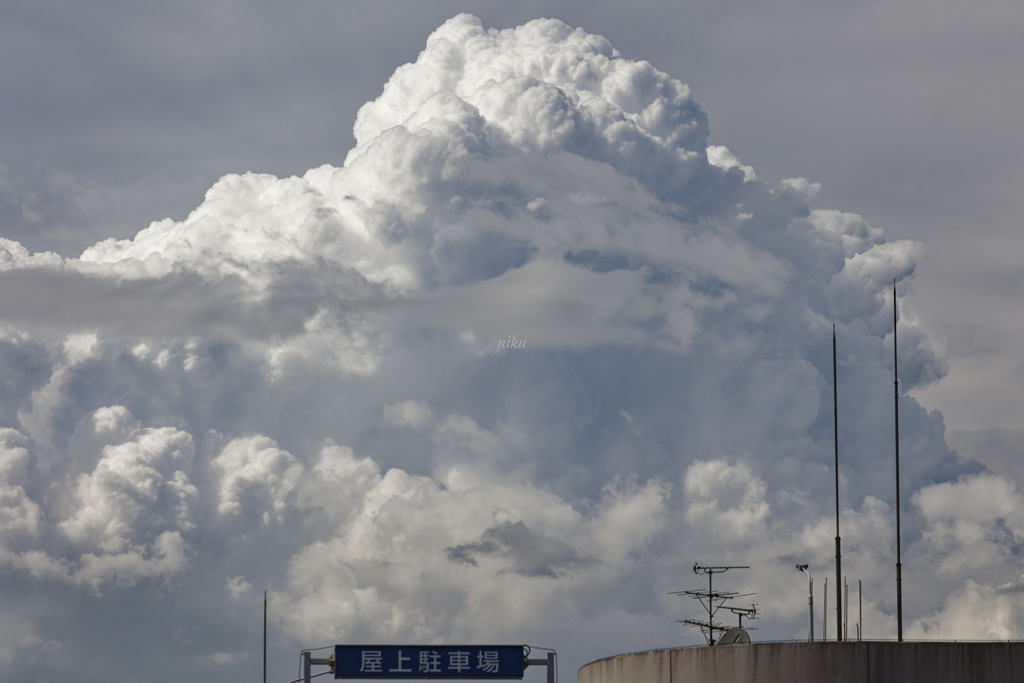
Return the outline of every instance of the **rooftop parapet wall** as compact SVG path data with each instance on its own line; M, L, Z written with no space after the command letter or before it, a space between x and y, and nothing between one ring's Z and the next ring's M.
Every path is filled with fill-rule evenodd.
M768 643L653 651L612 657L587 664L579 670L579 683L1015 683L1024 682L1024 643L980 642L865 642Z

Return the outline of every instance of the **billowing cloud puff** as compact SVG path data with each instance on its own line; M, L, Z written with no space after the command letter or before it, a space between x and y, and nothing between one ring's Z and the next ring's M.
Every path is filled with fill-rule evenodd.
M302 467L291 454L278 448L274 441L265 437L233 439L212 462L215 467L223 471L218 510L223 515L262 515L263 523L269 523L272 511L279 516L286 506L287 498L295 487L301 474Z
M89 585L95 589L109 580L127 587L146 577L167 577L183 570L188 564L188 548L182 534L193 530L190 507L199 494L186 475L195 453L191 435L171 428L143 429L124 407L115 406L97 411L91 418L93 432L114 442L105 446L93 471L79 475L74 486L68 486L66 499L41 496L49 510L27 494L24 484L31 485L28 471L32 460L25 436L11 429L2 430L3 448L0 457L0 543L0 560L37 578ZM55 528L48 530L42 527L45 519L57 521ZM70 545L60 556L53 553Z
M18 431L0 427L0 543L5 547L9 547L20 538L34 538L39 535L43 518L40 506L28 496L22 485L25 481L30 458L27 448L27 439Z
M941 483L916 491L914 501L924 516L927 524L922 540L934 555L938 573L960 575L972 569L978 570L995 564L1003 555L1017 555L1024 539L1024 500L1013 482L994 475L985 473L966 477L954 482Z
M187 531L193 528L189 506L199 492L190 482L188 475L195 449L190 434L171 428L142 430L129 412L121 406L98 410L94 417L95 433L106 436L115 435L119 443L103 447L103 456L92 473L79 475L76 490L77 508L70 518L60 523L60 527L75 544L110 552L121 551L152 533L168 530Z
M752 474L746 465L731 466L722 460L709 462L695 461L688 470L685 481L685 492L689 502L686 517L691 524L705 528L714 533L728 536L762 531L771 506L764 499L766 488L765 483Z
M47 384L51 377L53 365L52 351L44 344L32 339L26 334L9 334L0 327L0 373L4 378L0 386L0 427L17 427L19 411L28 410L32 404L32 393Z
M963 588L950 595L940 612L921 619L913 624L908 633L908 637L922 639L985 640L1015 640L1024 625L1024 611L1021 607L1021 595L1024 591L1021 580L997 586L982 584L968 578Z
M116 595L159 612L159 628L125 606L116 623L140 619L176 662L243 667L255 661L247 605L267 589L279 638L294 650L327 640L530 640L559 647L576 664L615 652L697 641L697 634L673 629L691 608L667 593L691 587L693 562L749 564L753 571L728 574L731 589L760 592L763 639L801 635L805 584L792 565L807 562L822 579L835 554L832 331L837 340L843 566L865 586L865 636L893 635L894 504L892 423L893 283L900 303L899 347L904 576L918 573L904 603L916 634L954 634L948 623L980 605L995 606L1018 589L1024 502L1014 486L947 448L941 414L926 412L906 391L940 380L946 365L928 326L902 303L923 252L919 244L892 241L857 215L811 207L820 186L802 178L767 183L723 145L707 146L708 119L681 81L618 54L604 39L549 19L499 31L463 14L438 27L415 62L399 67L378 98L359 109L355 145L343 162L284 179L257 173L224 176L186 219L156 221L130 240L105 239L75 258L29 253L17 242L0 239L0 483L0 568L14 595L41 596L58 589L82 614ZM14 605L36 642L81 654L73 636L54 632L55 606L31 597ZM996 636L1020 621L1010 609Z
M484 481L448 472L449 486L396 469L381 473L371 461L357 459L349 450L331 446L323 451L313 478L336 483L333 497L315 496L317 512L332 522L321 527L333 533L303 548L292 558L282 602L297 606L287 618L290 627L309 638L326 634L340 640L371 636L413 640L434 637L439 628L455 637L472 638L487 613L502 614L502 626L491 636L511 638L534 621L534 612L553 600L579 610L570 594L572 586L628 572L665 524L668 489L662 482L614 482L607 486L592 508L582 512L558 497L524 481ZM494 437L479 429L477 438Z

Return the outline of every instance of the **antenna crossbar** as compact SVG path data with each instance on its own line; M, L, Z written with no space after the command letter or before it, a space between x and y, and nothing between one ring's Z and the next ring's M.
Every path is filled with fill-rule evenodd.
M671 592L668 594L677 595L689 595L693 597L707 597L724 598L741 597L741 595L735 592L727 591L716 591L710 592L706 590L688 590L684 591L679 591ZM746 595L753 595L753 593L749 594L743 594Z
M697 626L705 630L726 632L732 628L723 624L714 623L710 623L706 621L687 619L685 620L678 620L678 623L685 623L693 626Z
M750 566L701 566L695 563L693 569L694 573L721 573L731 569L746 569Z

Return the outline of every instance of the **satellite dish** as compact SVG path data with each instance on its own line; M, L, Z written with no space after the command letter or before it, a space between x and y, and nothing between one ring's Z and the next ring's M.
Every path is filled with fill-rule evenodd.
M718 645L747 644L751 642L748 634L746 630L740 627L733 627L722 636L718 642Z

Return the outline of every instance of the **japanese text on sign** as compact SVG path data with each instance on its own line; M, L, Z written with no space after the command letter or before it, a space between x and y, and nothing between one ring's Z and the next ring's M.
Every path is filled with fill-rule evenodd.
M335 678L494 678L499 679L522 678L524 665L524 646L488 645L456 646L369 646L337 645L335 649Z

